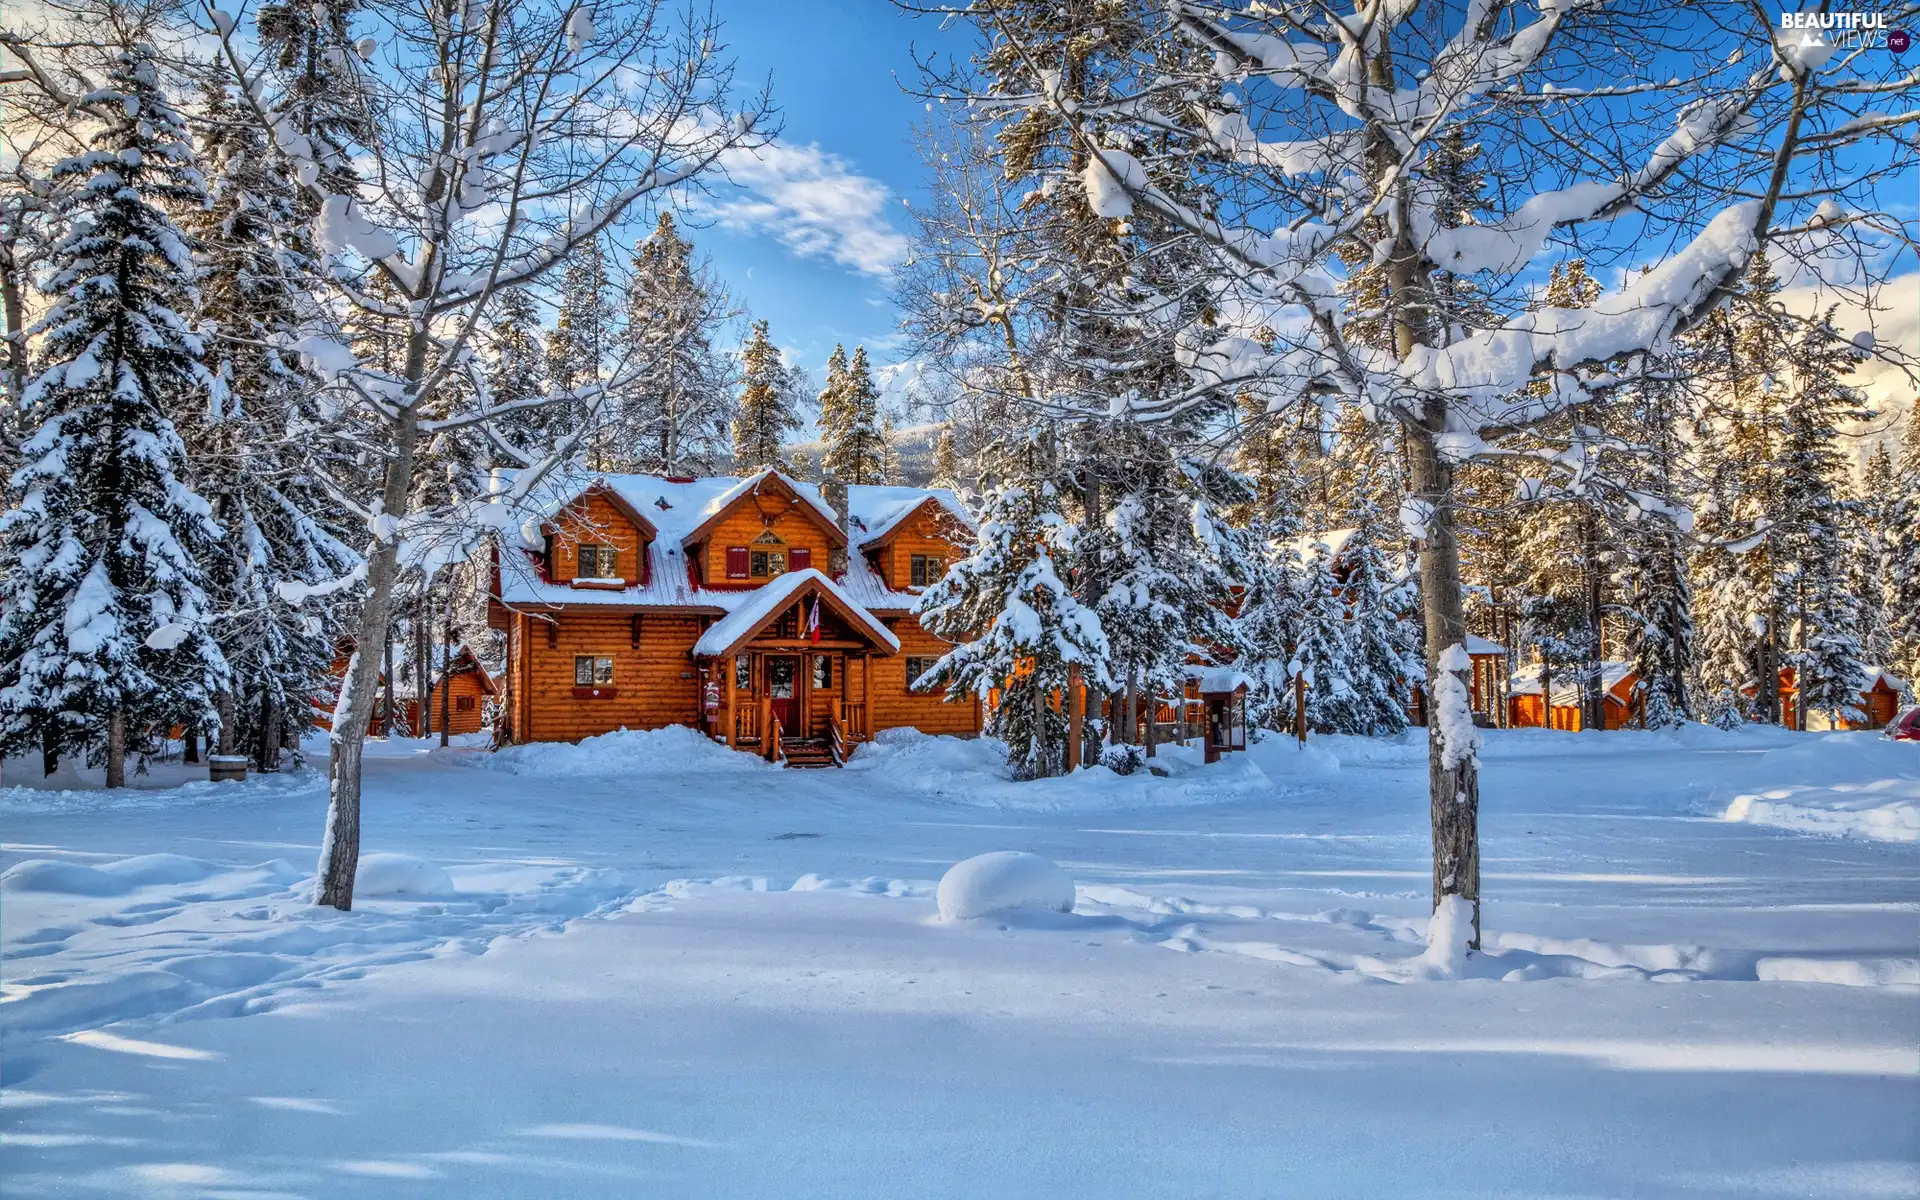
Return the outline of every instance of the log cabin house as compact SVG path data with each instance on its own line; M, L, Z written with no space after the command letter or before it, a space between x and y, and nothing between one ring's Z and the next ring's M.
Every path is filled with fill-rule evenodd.
M450 663L437 669L430 680L424 705L417 696L396 697L399 719L412 736L423 737L441 732L444 693L447 732L455 735L477 733L483 728L487 701L500 693L499 685L466 645L455 646ZM437 655L443 648L435 647Z
M1858 701L1859 719L1841 716L1837 719L1825 711L1810 709L1804 714L1806 729L1810 731L1882 730L1898 714L1907 683L1881 667L1867 666L1862 669L1870 681L1860 692ZM1779 669L1779 710L1784 726L1799 730L1802 717L1796 669L1790 665ZM1742 690L1749 696L1754 694L1755 688L1750 686Z
M1551 691L1550 704L1543 705L1543 690L1539 663L1517 669L1507 689L1510 727L1548 727L1565 731L1580 731L1585 727L1581 688L1577 673L1572 667L1549 676ZM1601 663L1602 683L1605 694L1605 730L1615 730L1633 726L1641 721L1643 702L1639 673L1626 663L1611 661Z
M605 475L544 482L538 519L522 530L521 547L495 556L488 621L506 635L500 742L571 741L611 731L689 725L720 742L794 765L838 765L856 744L889 727L973 736L983 727L980 706L913 691L909 685L951 646L921 628L911 611L920 593L968 550L973 530L955 495L943 489L851 485L836 505L813 486L770 469L745 478Z

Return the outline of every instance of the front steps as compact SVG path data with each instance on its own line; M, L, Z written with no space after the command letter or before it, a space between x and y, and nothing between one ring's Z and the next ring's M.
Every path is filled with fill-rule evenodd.
M812 769L833 768L841 765L834 760L831 749L824 739L783 738L781 744L786 766L792 769Z

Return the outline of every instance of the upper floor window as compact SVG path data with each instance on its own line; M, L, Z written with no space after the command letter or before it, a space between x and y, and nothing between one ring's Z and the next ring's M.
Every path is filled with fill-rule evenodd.
M923 587L932 585L943 576L945 569L945 560L941 557L915 554L910 557L910 586Z
M617 549L608 545L586 544L579 547L576 577L606 579L618 578L617 567Z
M788 566L788 557L785 550L770 550L752 549L750 553L750 577L758 579L770 578L786 573Z

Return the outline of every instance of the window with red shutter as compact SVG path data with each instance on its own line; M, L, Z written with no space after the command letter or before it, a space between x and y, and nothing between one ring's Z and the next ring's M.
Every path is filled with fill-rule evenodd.
M806 570L811 568L811 551L807 548L790 548L788 555L790 569L794 571Z
M728 547L726 551L726 574L729 579L746 579L749 574L749 550L745 547Z

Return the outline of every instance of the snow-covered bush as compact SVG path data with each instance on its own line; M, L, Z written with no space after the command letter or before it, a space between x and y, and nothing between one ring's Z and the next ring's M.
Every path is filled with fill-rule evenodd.
M1119 775L1130 775L1144 766L1146 759L1144 749L1135 745L1110 745L1103 748L1100 757L1100 764Z
M996 851L966 859L948 870L938 885L936 900L941 920L951 921L965 920L1027 908L1072 912L1076 897L1074 884L1064 870L1050 860L1028 852Z

